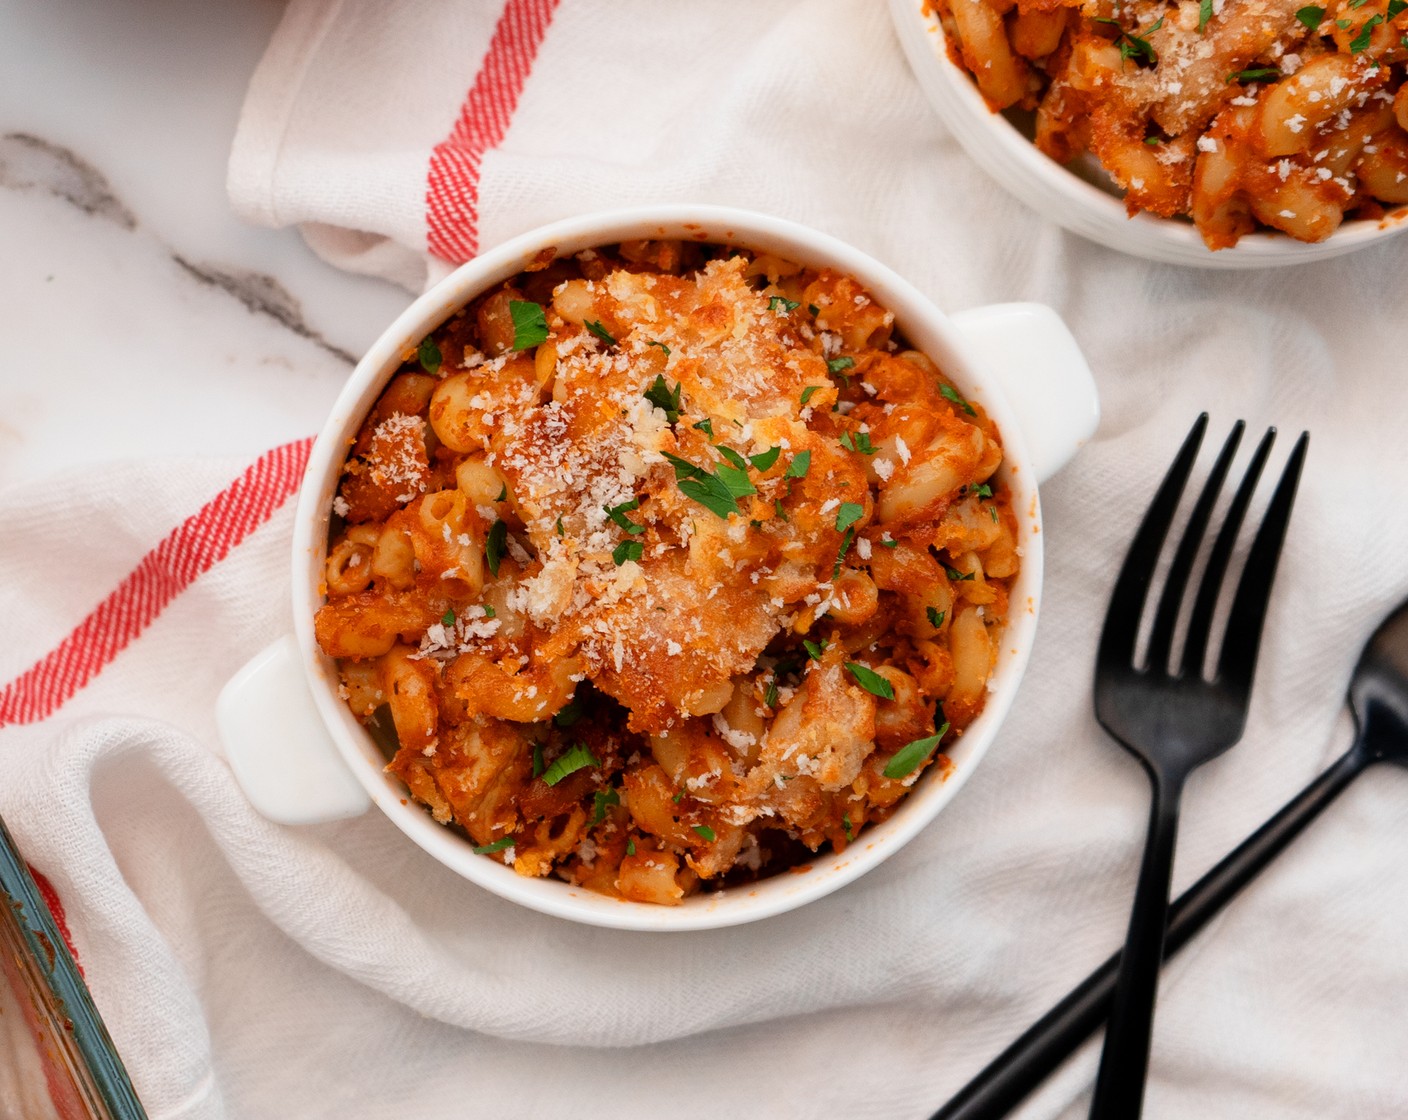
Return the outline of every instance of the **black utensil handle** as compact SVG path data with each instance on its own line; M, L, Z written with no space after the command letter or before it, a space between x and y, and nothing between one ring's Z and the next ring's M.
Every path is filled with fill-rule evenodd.
M1120 960L1089 1120L1140 1120L1159 978L1169 914L1172 870L1182 789L1182 775L1155 777L1149 828L1126 939Z
M930 1119L935 1120L1000 1120L1049 1075L1095 1031L1108 1015L1121 956L1117 952L983 1069ZM1267 822L1179 897L1170 909L1164 953L1165 960L1184 946L1233 896L1271 862L1373 760L1360 741L1321 774Z

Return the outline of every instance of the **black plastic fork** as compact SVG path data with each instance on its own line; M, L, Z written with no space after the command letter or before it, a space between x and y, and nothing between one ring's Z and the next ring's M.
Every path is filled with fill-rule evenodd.
M1162 484L1129 550L1111 598L1097 655L1094 708L1102 727L1143 763L1153 785L1150 824L1090 1114L1091 1120L1136 1120L1141 1113L1159 971L1168 916L1171 873L1182 789L1193 770L1235 745L1244 732L1263 622L1308 443L1303 433L1288 462L1252 544L1232 602L1221 647L1210 675L1204 672L1219 594L1239 531L1276 434L1270 428L1254 453L1210 552L1193 606L1179 662L1171 664L1175 631L1189 577L1245 426L1235 424L1195 505L1169 569L1154 618L1143 665L1135 658L1140 622L1162 549L1208 426L1205 413L1196 422Z

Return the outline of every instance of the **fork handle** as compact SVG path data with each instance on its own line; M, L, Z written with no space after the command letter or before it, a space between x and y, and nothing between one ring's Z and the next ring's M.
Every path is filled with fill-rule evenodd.
M1141 1112L1152 1033L1154 1008L1169 911L1171 879L1183 774L1154 774L1150 824L1093 1097L1089 1120L1138 1120Z
M1000 1120L1078 1048L1108 1016L1121 957L1117 951L981 1071L932 1116L930 1120ZM1234 896L1292 842L1373 760L1361 740L1177 899L1170 909L1164 952L1166 960L1193 938Z

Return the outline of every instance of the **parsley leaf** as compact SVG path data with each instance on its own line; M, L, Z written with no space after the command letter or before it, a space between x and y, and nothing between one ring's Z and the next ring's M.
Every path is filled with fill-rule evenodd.
M626 850L626 855L633 856L636 854L636 847L633 839L628 839Z
M872 694L888 700L894 700L894 691L891 682L865 665L854 662L846 662L844 667L850 672L860 686Z
M781 452L781 448L776 446L760 454L749 456L749 460L758 471L765 472L775 463Z
M864 508L861 504L849 502L843 502L839 508L836 520L836 531L844 531L860 519L864 513Z
M969 496L974 496L982 498L992 498L992 492L991 488L986 482L965 488Z
M846 528L839 551L833 568L832 579L834 580L839 577L844 559L850 548L854 535L854 528Z
M675 466L677 486L685 496L709 509L725 521L732 513L742 513L735 498L755 491L745 473L726 465L719 467L719 474L711 474L689 462L667 453L661 453ZM719 476L726 471L731 472L730 480L737 486L741 475L741 485L747 489L735 494L728 481Z
M486 543L486 559L492 574L497 577L507 538L507 524L501 520L495 522L489 531Z
M713 829L706 825L696 825L691 829L708 843L714 842L716 835Z
M556 526L555 524L556 534L560 537L564 537L565 532L561 516L556 519Z
M915 770L932 755L949 728L947 720L933 736L913 741L895 753L883 771L885 777L893 779L902 779Z
M543 744L539 742L532 743L531 762L532 777L536 778L544 772L545 766L543 758Z
M507 492L506 483L501 484L501 489L494 502L501 502L507 499Z
M826 648L829 643L825 639L819 642L814 642L810 640L804 640L803 645L810 659L820 661Z
M625 516L627 512L638 509L640 504L639 499L635 498L628 502L613 506L603 508L610 520L629 534L638 534L644 532L644 526Z
M780 309L783 314L788 314L800 306L800 302L789 300L780 296L774 296L769 298L768 309L777 313Z
M587 827L593 827L601 822L605 818L608 807L620 805L620 798L618 793L615 789L609 788L608 789L595 791L593 797L593 813Z
M941 627L946 616L946 611L940 611L931 606L926 608L926 615L929 622L932 627L937 630Z
M965 573L951 567L945 566L945 571L948 578L952 581L973 581L975 577L975 572L969 572Z
M643 395L645 399L666 413L667 421L672 424L678 421L681 411L681 384L677 382L673 390L669 389L663 375L658 374Z
M487 844L473 847L472 851L476 854L493 854L514 846L515 842L514 837L506 836Z
M1391 20L1395 18L1408 7L1408 0L1389 0L1387 7L1387 19Z
M800 398L800 404L805 407L812 396L816 392L823 387L815 385L807 385L802 391Z
M1300 8L1295 14L1297 19L1310 31L1314 31L1320 26L1326 14L1326 8L1312 5Z
M874 454L876 450L872 444L870 434L866 432L860 432L852 433L848 431L841 436L839 441L842 446L850 450L867 455Z
M574 725L581 717L582 713L581 705L577 699L573 699L563 706L553 717L553 722L556 726L564 728Z
M671 349L665 344L655 340L650 340L648 343L649 346L657 347L661 349L667 358L671 355Z
M724 446L717 447L719 452L733 467L742 470L746 470L747 466L747 462L741 454L730 447Z
M548 338L548 328L543 307L535 302L511 300L509 306L510 313L515 331L513 350L518 351L538 346Z
M1214 13L1214 0L1200 0L1199 21L1197 27L1198 32L1201 34Z
M942 383L939 387L940 394L947 400L963 409L968 415L976 416L976 410L950 385Z
M854 838L853 833L853 828L848 813L842 819L843 832L847 843L853 842Z
M838 374L845 370L853 368L855 364L854 358L845 356L840 357L828 360L826 364L829 373L834 374Z
M454 626L456 617L453 609L447 609L441 619L441 623L446 626Z
M1268 67L1266 68L1254 68L1231 73L1226 77L1226 83L1230 84L1235 81L1240 83L1245 82L1255 82L1279 80L1282 75L1278 68Z
M1365 50L1369 46L1373 28L1384 21L1382 14L1374 14L1365 24L1349 45L1351 53L1359 53Z
M542 779L548 786L553 786L571 774L584 768L599 766L600 762L591 753L585 744L579 743L571 747L549 766Z
M628 561L639 561L643 555L643 545L640 541L626 540L617 545L612 554L613 561L616 566L620 566Z
M608 347L615 346L617 341L604 326L600 321L594 321L586 320L583 324L589 332L607 345Z
M792 458L783 476L784 479L803 478L807 475L811 458L811 450L803 450Z
M776 679L776 675L769 682L765 695L764 702L767 707L775 709L779 699L779 691Z
M746 468L741 468L721 464L713 477L722 484L732 499L757 494L756 488L747 476ZM685 484L681 483L681 489L684 490Z
M432 337L427 336L420 342L417 354L422 367L431 375L437 374L442 364L442 355L438 346Z
M488 619L492 619L496 617L496 609L491 605L483 604L484 618Z
M706 418L691 426L695 429L703 431L711 440L714 436L711 418Z

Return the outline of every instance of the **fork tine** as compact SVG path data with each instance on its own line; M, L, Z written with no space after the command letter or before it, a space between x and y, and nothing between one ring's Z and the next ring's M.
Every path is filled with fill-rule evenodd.
M1309 442L1309 432L1303 432L1291 454L1254 541L1234 598L1218 665L1218 680L1246 694L1250 691L1269 598Z
M1162 547L1198 453L1208 422L1208 414L1203 412L1196 420L1151 504L1129 549L1112 593L1100 640L1097 665L1132 664L1142 610Z
M1229 434L1193 510L1168 573L1151 633L1147 656L1147 669L1159 672L1167 671L1175 628L1186 585L1216 502L1245 428L1245 423L1238 419Z
M1256 450L1227 512L1202 577L1189 625L1179 671L1180 676L1202 677L1215 608L1224 577L1239 533L1277 433L1273 426L1267 430Z

